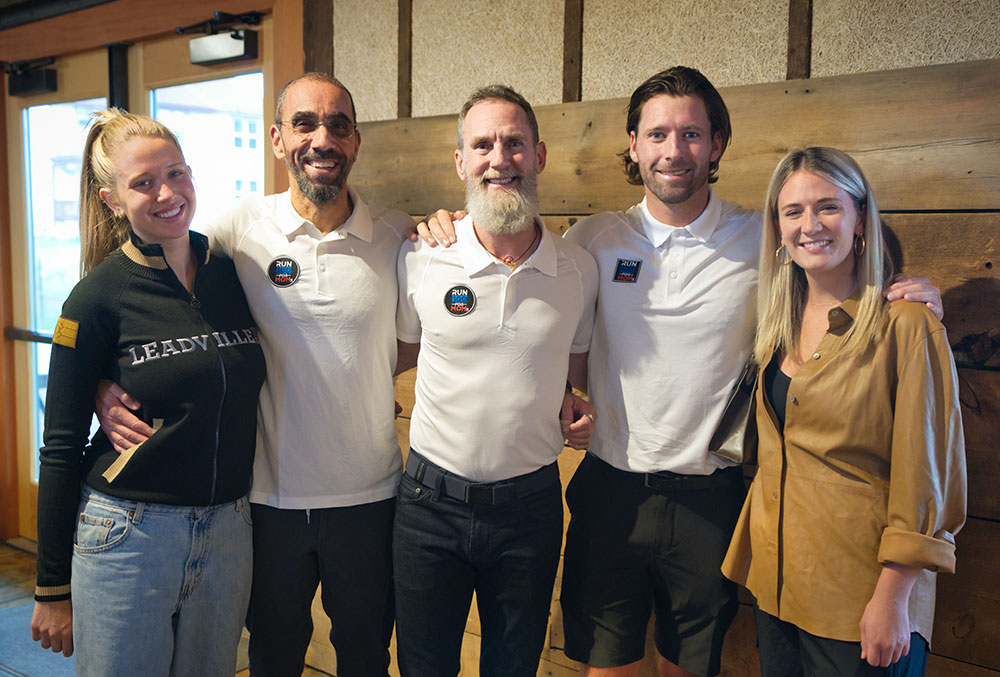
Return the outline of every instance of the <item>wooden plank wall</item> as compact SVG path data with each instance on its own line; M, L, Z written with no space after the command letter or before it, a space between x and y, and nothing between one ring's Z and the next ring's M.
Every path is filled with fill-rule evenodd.
M960 371L970 479L969 522L958 538L958 573L941 576L933 649L928 675L1000 675L1000 592L994 583L1000 554L1000 400L1000 120L1000 59L942 66L737 87L721 90L734 120L734 140L722 161L717 191L725 198L758 209L772 168L787 149L807 145L832 145L846 150L859 160L874 186L886 221L894 237L902 271L930 276L943 291L950 340L966 364ZM641 198L641 189L626 185L615 155L626 146L623 99L538 107L541 136L549 146L548 166L538 180L543 213L550 229L560 233L583 214L625 208ZM456 208L463 203L463 187L454 172L455 117L442 116L362 124L363 148L350 180L367 199L419 215L441 206ZM752 616L744 606L725 644L724 675L758 675ZM564 656L556 583L550 629L538 675L575 675L575 665ZM399 377L396 395L405 408L398 424L402 448L407 449L407 426L412 404L412 372ZM478 621L473 611L467 631L462 675L477 675ZM565 485L583 454L567 448L559 460ZM643 674L655 675L649 648Z

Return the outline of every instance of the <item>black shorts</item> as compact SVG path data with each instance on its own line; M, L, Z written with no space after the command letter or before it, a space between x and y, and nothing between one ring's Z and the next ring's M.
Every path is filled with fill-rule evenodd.
M656 490L647 487L645 474L620 471L588 453L567 488L566 497L572 515L566 538L561 598L567 657L596 667L615 667L642 660L650 612L656 608L655 643L660 655L687 670L704 676L719 673L723 637L737 610L736 585L724 578L720 570L746 491L740 467L717 470L710 480L702 477L662 482Z

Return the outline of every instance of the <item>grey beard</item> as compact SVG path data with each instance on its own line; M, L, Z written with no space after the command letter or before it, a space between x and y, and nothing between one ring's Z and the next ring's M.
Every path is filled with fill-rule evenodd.
M478 177L469 177L466 181L466 209L474 224L495 235L511 235L532 226L532 219L538 212L537 183L536 176L533 174L520 177L520 188L515 191L503 191L491 197L482 179Z
M331 184L317 184L310 182L305 172L286 158L286 166L291 172L303 196L315 205L323 205L336 199L343 189L346 177L343 173Z

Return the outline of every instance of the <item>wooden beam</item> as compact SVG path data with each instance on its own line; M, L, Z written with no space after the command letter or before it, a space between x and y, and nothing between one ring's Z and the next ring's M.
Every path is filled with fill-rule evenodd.
M0 61L13 62L51 56L62 56L101 47L115 42L133 42L173 32L174 28L206 20L215 10L237 14L252 11L269 11L278 0L213 0L209 5L202 0L118 0L113 2L37 22L0 31Z
M583 0L565 0L564 18L563 71L563 89L562 102L568 102L582 101L582 70Z
M14 352L14 342L0 336L0 538L7 539L17 536L19 531L18 510L18 468L17 463ZM0 325L7 327L13 325L13 290L11 255L11 226L8 181L0 181L0 272ZM5 174L7 167L6 98L7 86L5 76L0 81L0 140L0 167Z
M302 5L303 20L302 29L302 37L304 53L304 70L325 73L332 75L334 70L333 35L334 31L333 18L333 0L303 0Z
M1000 109L1000 59L725 88L721 90L734 121L733 143L722 159L716 191L724 198L750 208L759 208L775 164L790 148L825 144L848 151L859 161L874 186L882 211L993 210L1000 208L1000 117L983 113ZM538 180L542 214L582 214L626 208L641 198L642 189L626 185L616 154L627 146L624 123L625 98L536 107L541 136L548 145L548 164ZM364 144L350 181L369 200L416 214L464 204L464 189L453 168L455 115L363 123ZM404 157L398 151L402 139L408 150Z
M273 120L273 112L278 92L289 81L304 72L303 22L303 0L274 0L272 11L272 45L265 50L265 64L270 64L270 69L265 72L265 100L267 107L265 114L265 122ZM265 181L268 185L268 193L282 192L288 188L287 172L283 161L268 155L270 160L265 175Z
M787 72L786 79L802 79L810 77L811 66L812 0L789 0L788 44L787 55Z
M412 114L412 0L398 0L398 42L397 93L397 118L409 118Z

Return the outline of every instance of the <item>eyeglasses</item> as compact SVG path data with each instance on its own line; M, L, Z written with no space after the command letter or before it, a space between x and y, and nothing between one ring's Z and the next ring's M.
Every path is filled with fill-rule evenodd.
M341 139L347 139L353 136L356 130L356 124L345 116L321 121L315 118L297 118L290 121L275 121L276 125L289 127L298 136L310 136L321 126L326 128L331 135Z

